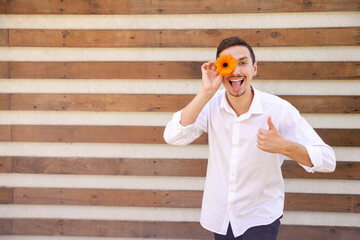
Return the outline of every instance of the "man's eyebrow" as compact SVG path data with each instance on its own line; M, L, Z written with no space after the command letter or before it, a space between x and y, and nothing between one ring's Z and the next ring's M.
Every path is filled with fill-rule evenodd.
M237 60L237 61L244 60L244 59L248 59L248 57L246 56L238 59Z

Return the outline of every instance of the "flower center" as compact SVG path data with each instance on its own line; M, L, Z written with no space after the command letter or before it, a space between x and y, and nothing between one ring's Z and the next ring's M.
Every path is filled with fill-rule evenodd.
M223 67L225 68L228 67L228 63L223 63Z

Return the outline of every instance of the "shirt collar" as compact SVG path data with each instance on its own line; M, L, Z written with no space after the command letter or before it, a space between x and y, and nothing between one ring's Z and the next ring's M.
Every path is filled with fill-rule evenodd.
M259 91L252 86L251 85L251 90L255 91L254 92L254 96L250 107L248 112L246 113L247 115L256 114L262 114L264 113L262 105L261 96ZM227 100L226 95L226 89L224 89L223 92L223 97L220 104L220 109L223 109L228 112L234 112Z

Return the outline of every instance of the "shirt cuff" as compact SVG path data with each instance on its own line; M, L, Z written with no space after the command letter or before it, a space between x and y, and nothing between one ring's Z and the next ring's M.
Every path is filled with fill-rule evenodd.
M322 155L321 151L318 147L309 145L305 145L306 148L312 164L313 164L313 167L311 167L300 164L304 169L308 172L314 173L315 172L317 168L321 167L323 164Z

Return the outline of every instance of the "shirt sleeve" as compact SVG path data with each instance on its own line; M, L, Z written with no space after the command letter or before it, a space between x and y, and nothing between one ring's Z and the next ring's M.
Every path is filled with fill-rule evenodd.
M307 150L309 156L314 167L303 166L305 165L300 164L306 171L311 173L318 172L334 172L336 165L336 160L334 150L330 146L325 143L310 125L299 113L297 109L290 105L284 113L280 127L280 132L285 138L300 144L304 145Z
M184 146L191 143L205 132L207 132L207 104L197 118L197 120L193 124L186 126L181 125L180 121L181 119L181 114L182 110L175 113L172 118L170 122L166 125L164 133L164 138L167 144L173 145Z

